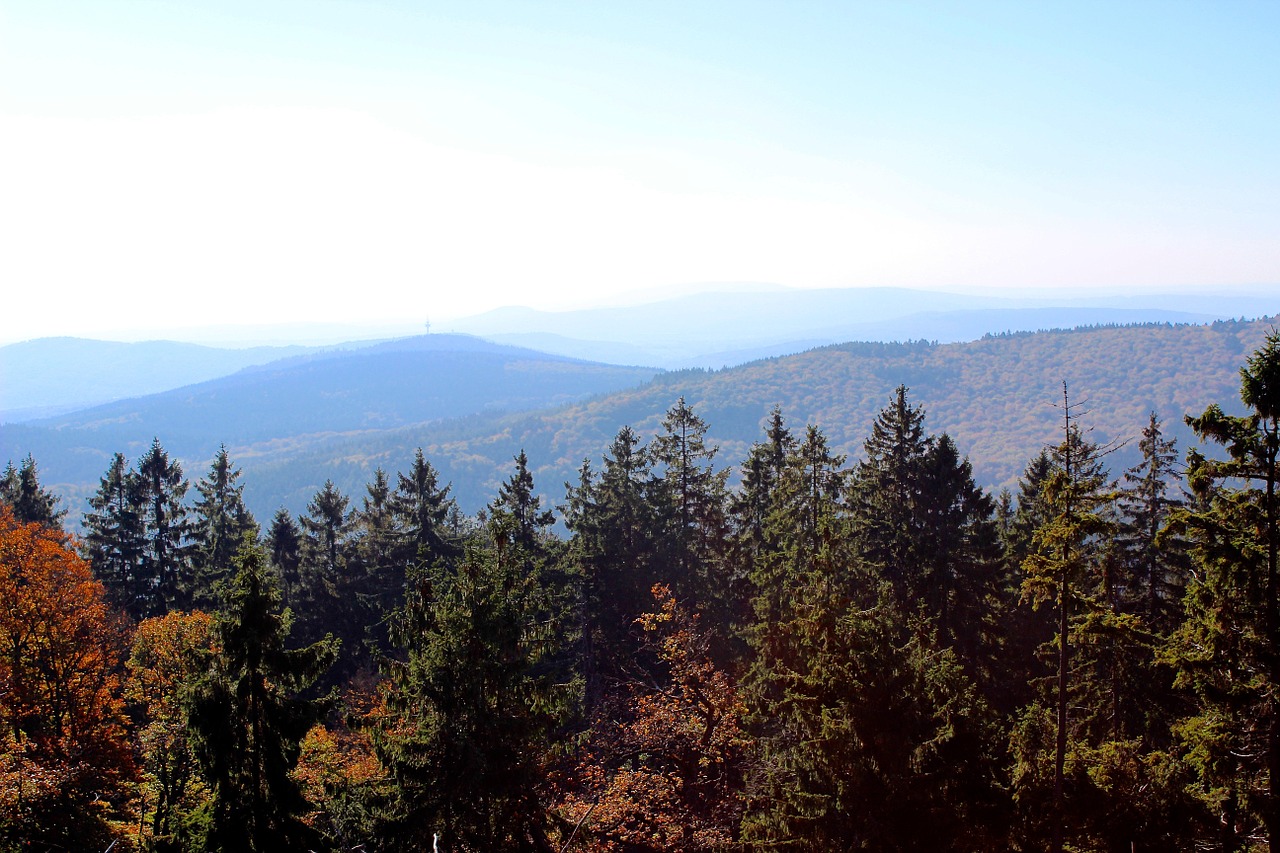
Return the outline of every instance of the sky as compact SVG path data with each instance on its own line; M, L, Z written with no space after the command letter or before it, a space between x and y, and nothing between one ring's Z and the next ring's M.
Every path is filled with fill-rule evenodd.
M720 282L755 282L797 287L895 286L939 290L1119 289L1128 292L1280 285L1280 2L1260 2L780 2L398 2L159 2L0 0L0 343L51 335L129 338L233 324L434 322L513 303L551 309L606 303L635 292Z

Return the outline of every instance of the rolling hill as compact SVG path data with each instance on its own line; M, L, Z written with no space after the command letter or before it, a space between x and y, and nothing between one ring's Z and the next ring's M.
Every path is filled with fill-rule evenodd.
M993 336L969 343L846 343L717 371L691 370L662 374L550 359L477 341L464 377L459 354L412 350L430 338L366 352L363 371L352 372L351 360L311 357L147 399L146 403L104 407L36 425L5 426L1 432L4 456L15 459L34 452L46 483L67 497L76 516L115 449L135 458L155 434L179 458L194 481L222 441L243 470L247 501L261 518L283 505L299 512L328 477L357 500L374 469L405 470L419 445L453 486L465 510L474 511L488 502L519 449L527 450L540 491L557 501L584 458L597 459L618 429L629 423L645 437L657 433L664 411L681 396L710 424L709 437L722 448L717 463L730 467L742 459L772 407L779 405L792 427L819 424L837 450L856 456L873 419L899 383L909 385L911 401L925 406L929 430L949 433L972 460L980 483L995 488L1013 483L1029 458L1059 434L1062 381L1081 408L1082 421L1100 441L1136 437L1153 409L1185 448L1190 438L1181 418L1214 402L1238 408L1238 369L1277 321L1273 319L1194 325L1147 324ZM448 376L463 397L452 409L439 402ZM1133 442L1110 459L1117 475L1137 454ZM538 393L550 408L513 413L519 405L537 405Z
M354 350L328 350L248 368L225 377L153 395L116 402L34 422L0 426L0 455L15 461L30 452L38 460L44 481L74 502L91 493L114 451L136 458L156 436L195 478L220 442L225 442L239 461L272 459L295 448L321 446L332 436L375 436L399 428L481 413L507 413L562 404L647 381L657 370L589 363L456 335L431 335L381 343Z

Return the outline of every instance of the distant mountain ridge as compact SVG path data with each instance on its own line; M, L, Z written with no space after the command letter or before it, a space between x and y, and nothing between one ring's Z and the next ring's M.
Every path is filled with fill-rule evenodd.
M145 395L226 375L247 367L317 350L313 347L289 346L266 346L241 349L228 349L171 341L151 341L131 343L73 338L44 338L0 347L0 422L16 422L55 415L119 399Z
M1083 424L1104 440L1136 436L1154 409L1185 448L1190 438L1181 418L1212 403L1238 408L1239 366L1277 322L1276 318L1195 325L1151 324L998 335L960 344L863 342L835 345L715 371L695 369L663 373L550 358L471 341L477 353L405 352L441 342L390 342L384 352L301 358L284 367L253 369L227 379L47 421L0 428L0 456L16 460L32 452L41 466L43 481L67 497L77 517L115 450L135 459L155 435L179 458L194 481L222 441L243 470L247 501L261 519L282 505L300 512L327 478L358 500L375 467L406 471L415 447L422 447L469 512L480 508L510 471L512 456L526 449L540 491L556 502L584 459L597 460L621 425L630 425L647 439L658 431L663 413L681 396L708 422L722 468L739 464L775 404L798 432L809 422L824 428L833 449L857 457L872 420L899 383L909 385L911 402L925 406L929 430L949 433L972 459L979 482L992 488L1011 483L1035 452L1058 437L1062 381L1083 406ZM414 374L404 366L432 357L463 365L471 357L476 371L467 375L438 366ZM449 410L428 401L445 393L445 375L459 378L460 396ZM1117 477L1135 448L1131 445L1109 459ZM533 405L538 392L549 396L538 410L513 411L521 402ZM482 408L505 394L516 403L505 409ZM380 375L408 377L368 379L361 365Z
M1280 311L1280 294L1229 295L1177 294L1141 296L1080 296L1053 300L1037 297L985 296L894 288L840 288L804 290L774 289L726 293L700 292L639 305L551 312L512 306L449 322L450 329L594 360L611 361L619 358L674 369L686 367L717 368L843 341L933 341L944 343L977 340L985 334L1145 322L1205 323L1220 319L1262 316Z

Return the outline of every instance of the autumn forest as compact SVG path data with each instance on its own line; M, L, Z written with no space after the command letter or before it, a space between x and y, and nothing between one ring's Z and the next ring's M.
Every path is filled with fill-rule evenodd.
M830 447L822 424L798 425L776 408L743 459L724 462L697 411L679 400L653 436L622 428L596 462L584 462L556 505L541 499L523 450L483 511L468 516L422 450L404 472L377 471L359 495L326 482L302 513L255 519L244 504L240 469L224 448L193 483L158 439L134 462L116 453L73 536L62 498L43 486L33 457L8 465L0 491L0 851L703 851L1262 851L1280 827L1280 565L1280 333L1273 331L1240 367L1239 397L1186 416L1198 444L1180 448L1156 413L1134 428L1124 467L1064 382L1058 397L1059 439L1025 462L1015 488L986 492L948 434L935 434L905 385L885 401L853 463Z

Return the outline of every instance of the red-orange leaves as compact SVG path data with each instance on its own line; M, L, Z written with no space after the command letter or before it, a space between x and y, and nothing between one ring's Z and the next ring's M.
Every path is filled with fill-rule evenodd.
M650 681L635 681L600 710L560 807L567 824L567 850L618 851L640 845L649 850L698 851L721 849L731 844L741 815L741 766L746 742L741 723L746 710L731 679L711 663L707 654L708 641L695 616L681 609L666 586L653 587L659 610L641 617L638 622L652 638L668 674L659 687Z
M10 832L23 838L58 843L75 839L68 847L84 847L110 835L110 822L124 816L129 785L135 774L122 709L119 675L125 637L121 622L105 607L103 586L94 580L86 563L72 551L65 535L38 524L18 524L7 507L0 506L0 813Z

